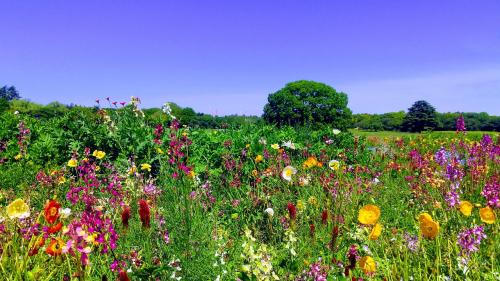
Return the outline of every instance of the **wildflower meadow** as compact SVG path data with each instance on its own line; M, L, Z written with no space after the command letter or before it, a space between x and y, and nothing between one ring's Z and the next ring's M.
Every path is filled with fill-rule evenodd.
M354 132L329 126L319 128L255 125L214 129L192 129L178 120L167 103L155 118L146 119L138 98L132 98L130 102L98 102L94 110L69 112L57 118L42 120L17 112L7 112L1 115L0 140L0 280L316 280L500 280L500 225L498 217L500 206L500 139L498 133L469 133L463 119L458 119L456 132L376 136L359 135Z

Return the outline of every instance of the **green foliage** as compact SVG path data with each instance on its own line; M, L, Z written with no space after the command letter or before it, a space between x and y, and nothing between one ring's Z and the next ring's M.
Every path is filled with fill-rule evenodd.
M348 99L346 93L338 92L333 88L325 84L312 81L301 80L289 83L282 89L268 96L268 102L264 108L264 113L263 117L266 122L280 126L288 125L291 126L320 126L326 124L341 129L345 129L350 125L351 115L351 110L347 107Z
M421 132L425 130L432 130L438 127L436 109L426 101L421 100L416 102L409 108L408 112L405 117L402 124L402 130L410 132Z

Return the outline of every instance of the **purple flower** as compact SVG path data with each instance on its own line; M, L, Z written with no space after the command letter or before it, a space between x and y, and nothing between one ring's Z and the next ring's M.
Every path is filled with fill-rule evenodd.
M461 247L460 255L467 258L471 255L469 254L479 251L479 247L482 239L486 238L484 231L484 226L475 226L472 228L466 229L459 233L457 237L457 244Z
M459 132L464 132L465 134L466 130L465 123L462 113L456 121L456 130L457 134Z
M416 252L419 246L419 241L418 236L414 236L407 232L405 232L404 235L404 240L405 238L407 248L412 252Z
M489 182L487 182L482 191L481 194L487 201L487 205L488 205L493 208L500 208L500 184L498 178L494 175Z

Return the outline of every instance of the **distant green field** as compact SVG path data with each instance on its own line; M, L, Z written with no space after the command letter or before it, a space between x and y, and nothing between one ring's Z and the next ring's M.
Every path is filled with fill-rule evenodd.
M412 133L392 131L365 131L353 129L349 130L355 135L360 136L386 138L404 137L408 137L427 136L439 138L450 138L456 135L456 131L439 131L419 133ZM484 134L488 134L492 136L498 136L500 132L476 131L467 132L467 137L473 139L477 139L481 138Z

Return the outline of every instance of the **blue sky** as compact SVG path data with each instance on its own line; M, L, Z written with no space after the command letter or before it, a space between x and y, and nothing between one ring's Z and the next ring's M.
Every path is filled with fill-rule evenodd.
M350 108L356 113L377 113L405 110L417 99L429 100L439 111L483 111L500 116L500 0L469 1L459 0L450 1L237 1L1 1L2 20L0 26L0 84L15 85L26 99L42 103L54 101L92 105L95 99L109 97L117 101L128 100L132 95L141 97L144 107L159 107L168 100L209 114L261 114L268 95L291 81L304 79L320 81L348 94Z

